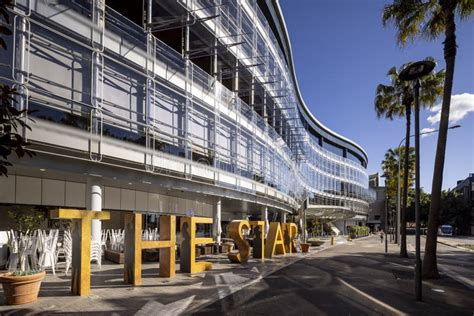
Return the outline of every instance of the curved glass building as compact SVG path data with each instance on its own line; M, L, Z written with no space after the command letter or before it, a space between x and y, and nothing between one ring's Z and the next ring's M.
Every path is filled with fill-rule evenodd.
M15 86L18 92L17 107L29 110L31 130L22 130L37 155L15 161L8 178L0 178L1 192L0 203L7 204L54 206L204 216L211 216L218 211L223 221L250 216L266 216L272 220L283 219L287 213L302 211L336 220L365 221L371 195L368 190L367 155L361 146L324 126L310 111L299 90L292 58L290 39L278 0L158 0L132 1L108 0L35 1L19 0L12 12L14 34L7 41L8 50L2 57L0 70L3 81Z

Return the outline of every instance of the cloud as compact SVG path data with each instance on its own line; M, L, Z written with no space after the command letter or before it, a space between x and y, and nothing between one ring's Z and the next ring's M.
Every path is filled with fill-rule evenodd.
M449 120L451 124L455 123L462 119L469 113L474 111L474 94L465 93L451 96L451 100L450 111L450 116ZM430 111L435 114L432 115L427 118L428 122L432 125L438 124L440 120L441 110L441 102L431 108Z
M420 133L422 138L427 137L433 134L430 132L432 132L436 130L435 128L424 128L422 129L421 129ZM425 133L427 134L424 134Z

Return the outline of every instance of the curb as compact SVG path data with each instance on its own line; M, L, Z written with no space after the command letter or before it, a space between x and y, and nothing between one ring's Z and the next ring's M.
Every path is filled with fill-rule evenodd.
M443 245L447 246L461 250L469 252L474 252L474 250L471 250L471 249L458 246L454 245L441 241L437 239L437 243L439 243ZM425 235L424 237L423 235L422 237L426 239Z
M335 247L341 245L336 243L335 245L330 245L327 247L322 249L318 249L312 253L297 258L293 261L289 262L278 267L274 270L264 273L246 283L241 283L229 288L227 292L223 295L220 293L216 293L212 295L209 301L192 308L184 314L189 315L197 312L208 306L233 294L260 281L266 277L275 273L285 268L302 260L310 257L321 252Z
M472 250L468 248L461 247L456 245L454 245L444 242L437 240L437 244L438 243L451 247L456 248L460 250L471 252L474 252L474 250Z

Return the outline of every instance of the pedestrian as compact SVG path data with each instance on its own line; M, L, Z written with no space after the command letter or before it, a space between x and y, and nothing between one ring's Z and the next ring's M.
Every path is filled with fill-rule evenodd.
M380 238L382 244L383 242L384 236L384 232L382 229L380 232Z

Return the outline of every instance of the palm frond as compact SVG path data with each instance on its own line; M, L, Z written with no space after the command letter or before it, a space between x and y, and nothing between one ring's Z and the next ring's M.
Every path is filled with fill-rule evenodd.
M457 12L460 17L462 20L470 18L474 16L474 1L470 0L458 0L457 7Z

